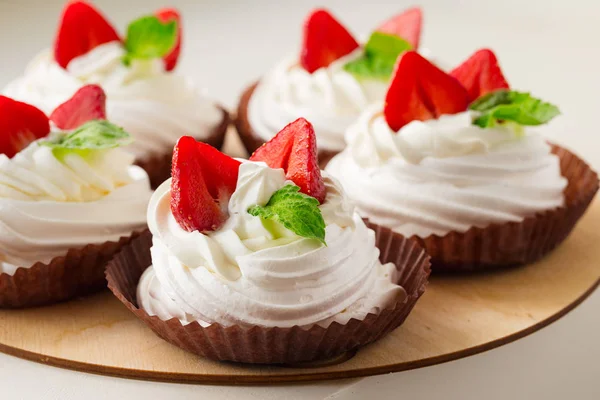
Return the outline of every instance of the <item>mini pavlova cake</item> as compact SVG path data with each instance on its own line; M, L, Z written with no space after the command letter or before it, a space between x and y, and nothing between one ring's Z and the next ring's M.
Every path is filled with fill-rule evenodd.
M536 260L558 245L569 233L590 202L598 188L598 176L581 160L563 148L549 144L542 136L527 129L548 122L559 113L558 108L526 93L511 90L501 71L494 53L486 49L479 51L448 75L415 52L407 52L399 60L385 102L370 107L347 132L348 147L331 161L326 170L340 181L362 216L373 222L409 237L418 238L432 257L435 269L477 269L526 263Z
M171 153L174 144L181 135L188 135L219 148L222 146L229 119L226 112L203 93L190 79L174 72L180 56L183 30L179 13L174 9L164 9L131 22L123 36L94 8L87 1L68 1L64 9L52 49L43 51L29 65L22 76L10 83L4 90L6 96L35 105L48 114L85 84L99 84L107 94L107 110L113 122L122 127L136 140L126 148L136 156L136 162L148 172L153 186L157 186L169 177Z
M386 239L405 250L380 253L375 243L382 239L354 212L338 182L319 170L314 129L305 119L299 119L286 127L253 155L249 161L239 161L189 137L182 137L174 149L172 179L159 187L148 206L149 235L139 238L113 260L107 270L109 286L121 301L163 338L185 349L214 359L256 363L296 362L333 356L377 339L402 323L425 288L429 271L428 257L416 243L386 231Z
M40 110L33 106L0 96L0 230L0 307L21 307L47 304L90 293L105 286L104 271L107 262L119 248L146 228L145 213L151 193L148 177L144 170L133 165L134 157L120 147L131 143L131 138L124 130L105 120L104 93L100 87L92 85L81 88L72 98L57 108L49 118Z
M396 59L402 52L419 47L423 12L418 8L411 8L380 25L362 44L339 22L326 9L313 10L306 19L303 30L303 43L299 54L284 59L261 78L259 82L246 90L240 100L236 125L241 138L250 154L265 142L274 137L281 127L300 117L308 118L314 125L319 148L319 159L321 166L345 147L344 132L368 106L383 99Z

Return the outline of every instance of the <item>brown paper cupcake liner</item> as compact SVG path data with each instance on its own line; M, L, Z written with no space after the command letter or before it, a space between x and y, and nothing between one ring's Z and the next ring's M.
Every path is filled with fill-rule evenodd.
M156 189L162 183L171 177L171 164L173 151L173 147L166 149L165 153L152 155L148 158L140 160L136 160L136 164L145 170L149 176L152 189ZM223 118L219 125L214 128L207 138L202 139L198 139L220 150L222 149L228 127L231 120L229 114L224 108L220 107L223 114Z
M13 276L6 274L0 274L0 308L18 308L45 305L67 300L74 297L93 293L106 286L104 271L106 264L121 247L129 243L133 237L137 237L140 233L135 233L131 236L122 238L116 242L108 242L98 245L90 245L77 249L70 249L65 256L56 257L47 264L38 263L28 268L19 268ZM159 186L162 182L170 177L171 168L172 148L164 154L156 155L144 160L139 160L135 162L148 173L151 185L153 189ZM219 149L223 146L226 132L230 122L229 114L225 109L221 108L223 114L222 121L213 130L205 142Z
M243 92L238 105L237 114L234 123L239 136L247 152L250 155L266 142L256 133L255 133L250 124L248 114L248 109L250 100L258 84L258 81L249 87ZM321 169L324 169L328 162L340 152L321 149L318 149L318 155L319 165Z
M66 255L56 257L47 264L39 262L28 268L19 267L13 276L5 273L0 274L0 308L21 308L47 305L67 300L79 296L91 294L100 290L106 286L104 271L107 264L116 253L135 238L139 236L139 231L128 237L123 237L116 241L109 241L102 244L91 244L81 248L68 249Z
M463 233L451 232L443 236L432 235L425 238L411 237L420 243L431 257L433 272L442 271L453 272L483 270L531 263L541 258L560 244L570 233L579 219L584 213L598 190L598 176L585 162L565 148L552 144L552 152L560 158L561 173L569 182L564 192L565 198L565 206L537 214L526 218L521 222L511 222L499 224L493 224L483 228L474 227Z
M382 337L403 323L425 289L430 271L430 258L417 243L383 227L375 227L377 245L381 250L380 259L384 262L394 262L399 272L398 284L405 288L408 297L377 314L369 314L362 320L352 319L344 325L334 322L327 328L316 326L307 329L296 326L289 328L244 327L235 325L226 327L216 323L204 328L196 322L183 326L177 318L164 321L155 316L150 316L136 305L136 290L140 276L151 263L150 251L152 235L147 231L116 255L107 267L106 275L109 287L117 298L160 337L174 345L198 355L216 360L259 364L288 364L329 358L361 347Z

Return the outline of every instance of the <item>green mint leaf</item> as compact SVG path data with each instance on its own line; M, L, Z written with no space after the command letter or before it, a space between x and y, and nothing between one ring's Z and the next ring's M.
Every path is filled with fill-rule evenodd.
M248 213L254 216L258 216L264 220L274 219L280 223L289 230L302 237L316 239L325 244L325 223L319 208L319 202L314 198L299 192L300 188L298 186L289 184L285 186L274 193L265 206L256 205L249 208Z
M398 56L404 52L412 49L412 46L405 40L397 36L379 32L373 32L365 46L364 54L358 59L351 61L344 65L344 69L358 78L369 78L385 80L389 79L393 72L394 66Z
M498 90L485 95L475 100L469 107L470 109L481 112L480 116L473 120L473 124L484 128L496 126L500 124L511 123L521 126L532 126L544 124L560 114L559 109L554 105L533 97L528 93L505 90Z
M470 109L478 111L487 111L499 105L509 104L511 103L510 96L510 91L506 90L498 90L493 92L489 93L478 98L469 105Z
M104 120L94 120L86 123L75 130L60 137L57 140L42 142L42 144L57 150L97 150L113 148L131 143L133 140L130 135L121 128Z
M384 58L370 57L363 55L363 56L344 65L344 70L350 73L359 79L376 79L385 81L389 79L392 75L395 63Z
M365 52L368 54L375 55L391 59L395 62L399 55L404 52L412 49L412 46L408 42L396 35L379 32L373 32L365 46Z
M486 128L495 126L496 124L496 120L490 115L492 114L485 114L478 117L473 120L473 125L476 125L482 128Z
M169 53L176 44L177 36L177 21L173 20L168 22L163 23L155 16L148 16L137 19L128 25L124 46L127 53L124 58L124 62L128 65L132 59L145 59L160 58Z

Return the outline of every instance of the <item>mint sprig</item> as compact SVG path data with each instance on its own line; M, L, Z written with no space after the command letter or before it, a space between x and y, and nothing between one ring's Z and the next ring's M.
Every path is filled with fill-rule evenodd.
M124 61L127 65L134 59L144 59L161 58L169 53L176 44L178 31L176 19L166 22L162 22L155 16L146 16L138 19L129 24L124 44L125 49L127 53L124 57Z
M370 37L365 46L364 53L361 57L344 65L344 69L358 78L370 78L384 80L389 79L393 72L394 66L398 56L404 52L412 49L411 44L398 36L375 31Z
M469 107L470 109L482 113L472 123L483 128L492 127L506 123L511 123L523 126L532 126L544 124L560 114L560 110L554 105L533 97L528 93L505 90L499 90L487 94L474 101Z
M121 128L105 120L94 120L87 122L72 132L63 135L54 140L42 142L43 145L51 147L56 150L62 150L66 151L75 150L100 150L113 148L129 144L133 141L132 137L125 131Z
M300 188L298 186L290 184L285 186L274 193L265 206L256 205L249 208L248 213L266 220L272 219L277 221L289 230L302 237L316 239L325 245L325 223L319 207L319 201L312 197L299 192Z

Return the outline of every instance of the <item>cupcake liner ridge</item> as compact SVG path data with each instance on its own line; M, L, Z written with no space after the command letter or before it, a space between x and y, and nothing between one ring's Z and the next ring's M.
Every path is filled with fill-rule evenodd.
M398 283L408 292L406 297L378 314L369 314L362 320L352 319L345 324L334 322L326 328L316 325L306 329L296 326L288 328L252 326L246 327L236 325L225 327L217 323L203 328L197 321L183 326L176 317L165 322L156 316L151 316L137 306L136 295L137 286L140 276L151 263L150 250L152 239L150 232L146 231L118 253L109 264L106 270L108 286L119 300L161 338L189 352L215 360L262 364L288 364L330 358L373 342L401 325L425 290L430 272L430 260L418 243L382 227L367 224L375 229L377 242L391 241L390 251L381 252L380 259L384 262L394 262L399 272Z
M561 173L569 182L564 192L565 205L552 210L548 210L525 218L520 222L512 222L489 225L483 228L472 227L465 232L451 232L443 236L433 235L423 238L415 236L410 237L422 245L431 257L433 270L449 272L478 271L531 263L540 259L555 248L566 239L593 199L599 187L598 176L585 162L567 149L551 143L553 153L559 157Z
M117 241L110 241L100 244L90 244L81 248L73 248L68 250L65 255L56 257L46 264L40 261L29 267L19 267L12 276L6 273L0 274L0 308L21 308L47 305L71 299L75 297L94 293L106 287L104 272L106 265L118 251L140 235L139 231L127 237L122 237Z

